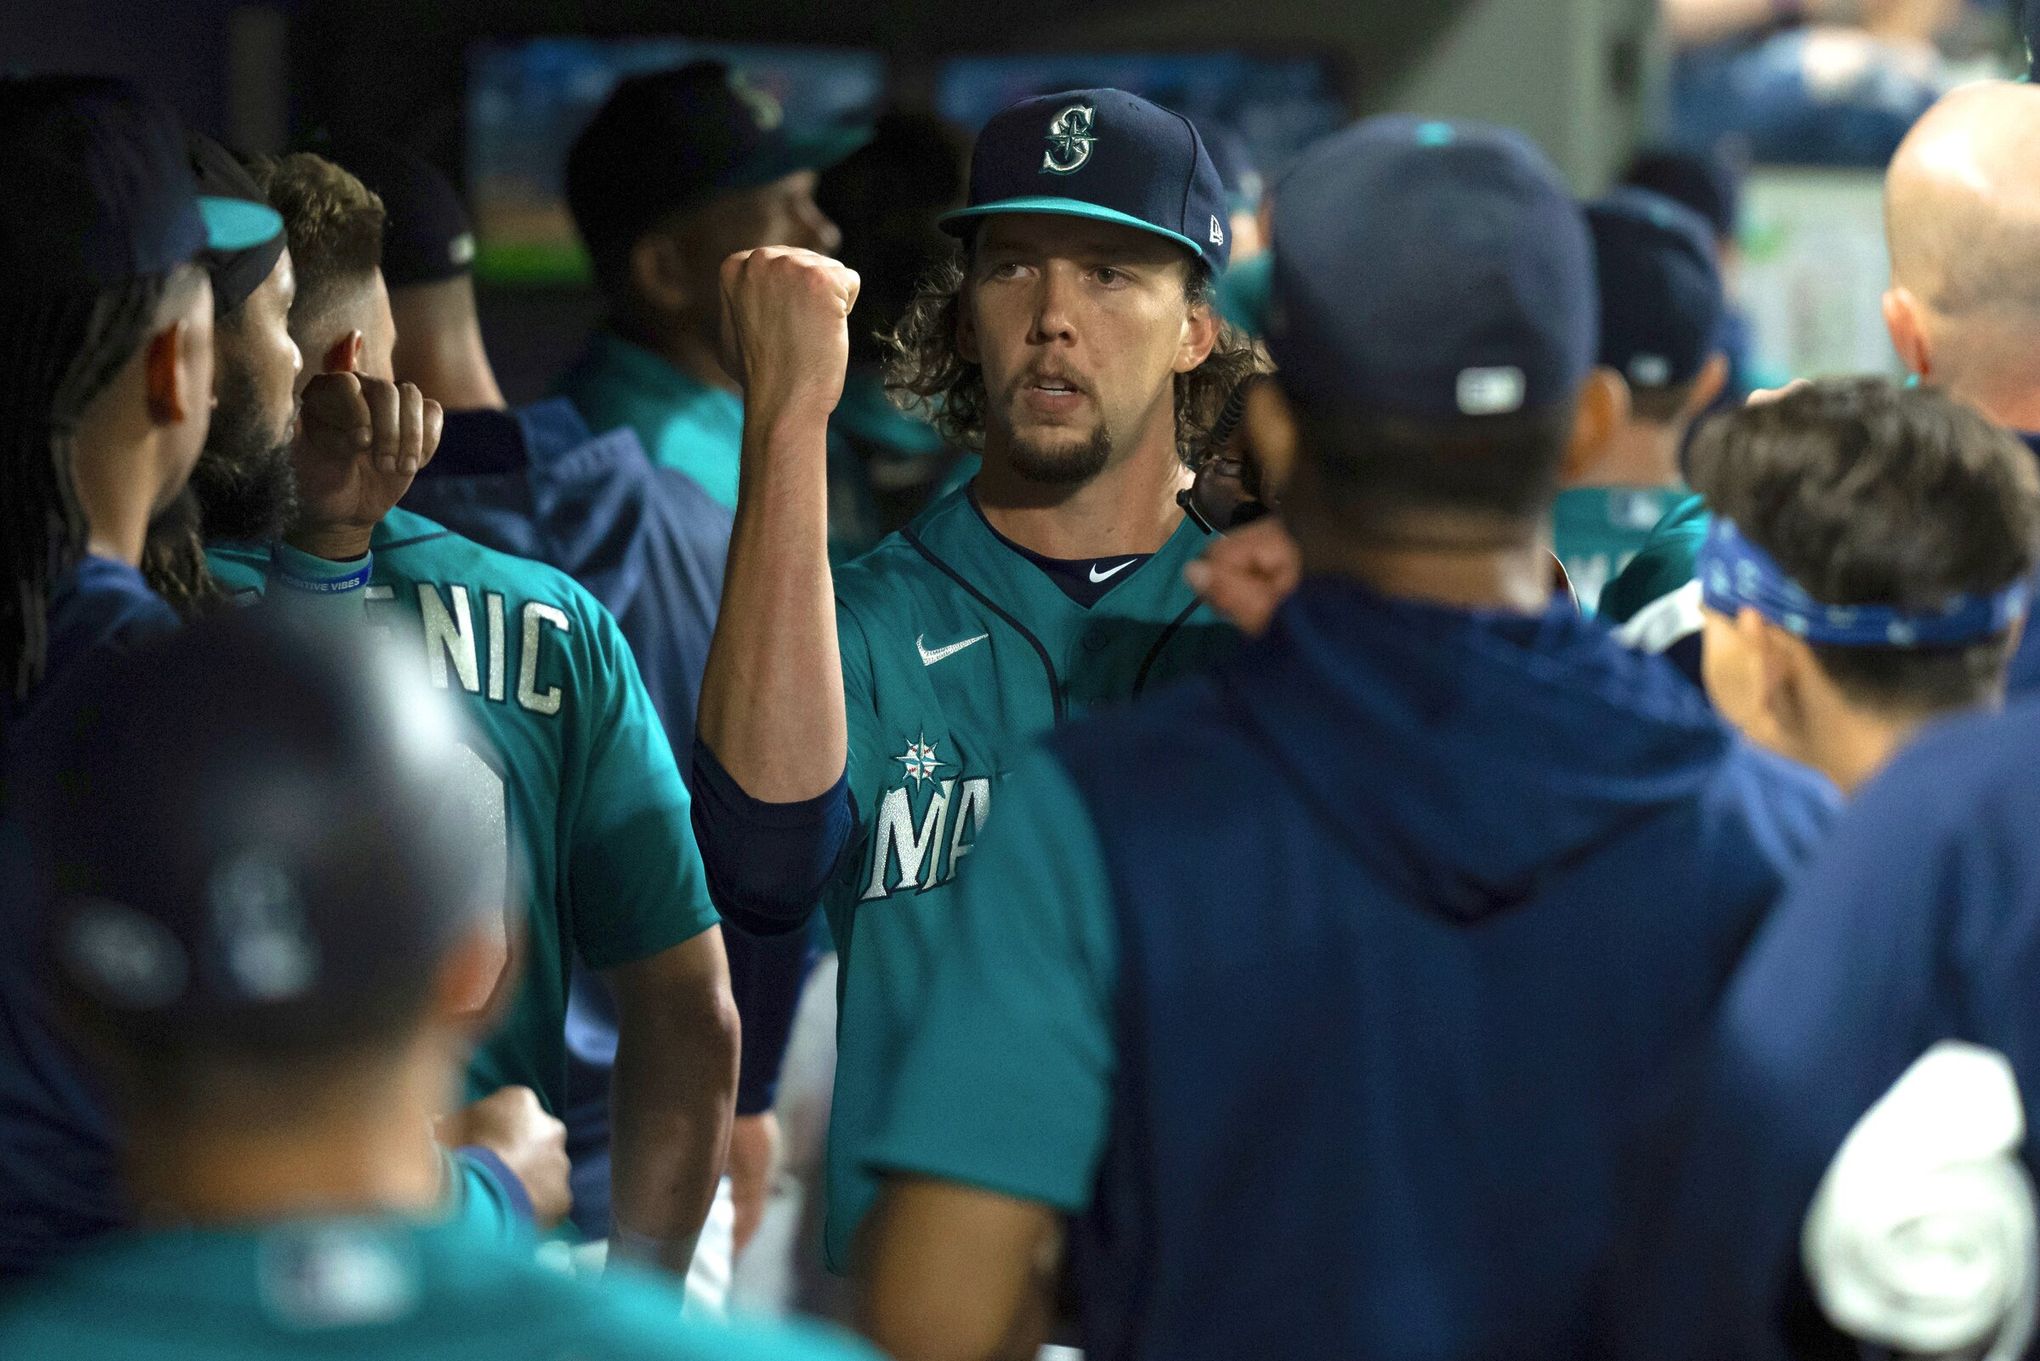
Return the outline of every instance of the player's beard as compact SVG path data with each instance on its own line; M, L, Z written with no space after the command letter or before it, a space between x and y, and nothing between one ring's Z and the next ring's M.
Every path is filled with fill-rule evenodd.
M1109 432L1101 422L1093 431L1089 439L1076 445L1062 444L1050 446L1017 434L1010 436L1006 444L1007 460L1013 471L1024 480L1048 486L1075 486L1090 481L1106 467L1112 453L1112 440Z
M261 407L248 373L228 367L220 372L218 401L203 449L189 481L202 512L204 535L209 541L266 542L280 538L297 512L297 483L291 458L289 426L279 431L261 426Z

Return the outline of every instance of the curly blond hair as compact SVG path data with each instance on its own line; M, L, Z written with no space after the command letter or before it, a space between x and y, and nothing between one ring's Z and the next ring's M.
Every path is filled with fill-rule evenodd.
M980 366L963 358L954 340L965 278L966 252L961 250L931 267L893 329L879 337L887 352L884 377L887 394L900 409L924 417L951 445L975 451L983 449L985 410L988 398ZM1178 456L1192 466L1201 458L1208 435L1235 389L1249 376L1270 370L1265 352L1250 338L1223 321L1209 357L1194 370L1173 377ZM1192 264L1184 287L1191 306L1211 306L1214 292L1212 276L1202 264Z

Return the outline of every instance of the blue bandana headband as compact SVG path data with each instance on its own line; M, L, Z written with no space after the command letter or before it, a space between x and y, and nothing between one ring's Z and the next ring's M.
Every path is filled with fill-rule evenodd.
M1715 516L1696 565L1704 602L1709 609L1731 616L1746 607L1811 644L1847 647L1919 648L1965 646L1998 636L2027 615L2033 584L2024 578L1991 595L1955 595L1940 610L1908 611L1886 605L1835 605L1818 601L1791 579L1765 551L1742 535L1731 520Z

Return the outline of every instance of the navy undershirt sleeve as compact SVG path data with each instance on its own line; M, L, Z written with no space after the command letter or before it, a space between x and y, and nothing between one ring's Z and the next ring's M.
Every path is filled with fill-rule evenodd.
M828 791L813 799L789 803L767 803L747 795L702 741L694 747L692 778L692 823L706 869L710 898L726 922L752 935L773 936L796 932L806 923L855 836L855 816L846 771Z
M733 995L742 1024L742 1049L735 1110L738 1116L760 1115L773 1107L800 996L817 954L810 932L803 931L771 936L755 936L726 924L723 931Z

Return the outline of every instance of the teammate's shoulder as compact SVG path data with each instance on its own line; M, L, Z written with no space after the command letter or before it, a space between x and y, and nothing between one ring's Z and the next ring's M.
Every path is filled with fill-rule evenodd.
M593 1354L628 1361L870 1361L872 1352L845 1337L810 1326L771 1323L721 1324L680 1317L681 1295L663 1283L632 1272L609 1272L600 1277L557 1281L547 1307L564 1310L572 1319L573 1345L594 1348Z
M497 581L513 586L525 598L548 598L571 603L577 608L593 604L593 598L576 580L554 566L487 546L414 512L395 508L384 518L371 544L380 569L405 577L437 580L457 573L486 588Z

